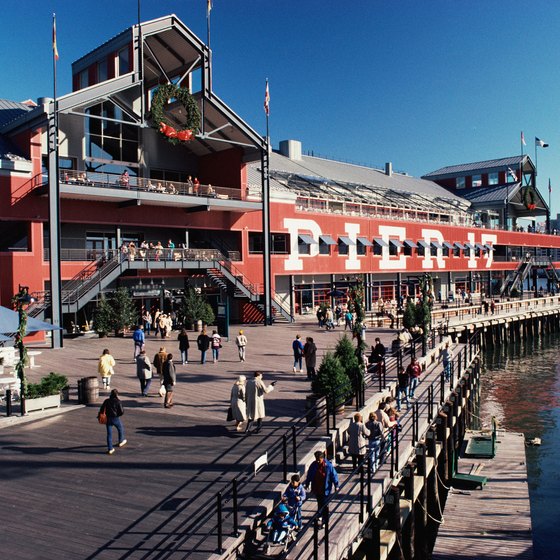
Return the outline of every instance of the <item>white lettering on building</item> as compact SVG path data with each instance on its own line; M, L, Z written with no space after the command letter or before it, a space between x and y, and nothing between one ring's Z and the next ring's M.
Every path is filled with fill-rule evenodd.
M445 262L443 258L442 249L438 248L434 257L431 253L431 241L438 241L440 245L443 243L443 235L439 230L431 229L426 229L422 228L422 234L424 241L429 245L425 249L425 253L421 268L431 270L435 267L433 261L435 260L438 268L445 269Z
M284 263L284 269L287 271L298 271L303 270L303 263L302 256L307 258L317 256L319 252L319 237L322 233L320 226L314 220L298 219L284 218L284 226L288 231L290 235L290 252L289 256ZM298 248L299 241L297 236L301 233L308 233L318 242L311 245L309 255L299 255Z
M381 259L379 263L379 268L382 270L406 270L406 258L403 251L401 250L399 256L390 256L390 247L382 247L381 255ZM390 238L397 239L403 242L406 238L406 227L388 226L379 226L379 235L389 246L390 242Z
M345 223L345 230L350 240L354 242L354 244L351 244L348 248L348 256L345 263L345 270L361 270L361 263L357 257L357 238L360 232L360 225L355 223Z
M486 245L488 244L495 245L497 241L497 236L494 234L490 234L482 233L481 236L481 244ZM486 268L491 268L493 260L493 251L487 251L485 256L486 258Z

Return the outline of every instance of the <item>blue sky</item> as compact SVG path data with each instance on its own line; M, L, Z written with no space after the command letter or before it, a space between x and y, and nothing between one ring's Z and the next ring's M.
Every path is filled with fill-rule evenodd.
M270 80L271 107L270 124L273 145L286 138L301 140L305 151L312 150L315 154L379 166L391 160L395 168L417 176L446 165L520 154L520 130L524 131L529 155L534 159L534 136L551 143L548 149L538 149L539 185L546 198L548 178L553 182L553 213L559 211L560 169L558 154L560 147L560 105L557 94L560 89L560 51L556 45L560 21L560 2L504 0L357 0L346 2L329 0L214 0L211 21L211 42L214 63L213 86L216 93L261 134L265 131L263 104L265 78ZM71 91L71 62L137 21L137 0L27 0L2 0L3 16L0 21L0 97L18 101L52 94L51 32L52 12L56 12L60 58L58 65L58 93ZM142 20L175 12L201 39L206 39L206 0L141 0Z

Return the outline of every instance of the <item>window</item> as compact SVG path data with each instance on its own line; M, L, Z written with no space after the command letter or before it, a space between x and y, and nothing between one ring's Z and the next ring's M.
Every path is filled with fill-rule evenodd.
M88 87L89 83L89 78L88 71L87 69L82 71L78 74L78 88L81 89Z
M331 255L331 246L337 244L331 236L327 235L320 235L319 238L319 255Z
M111 102L106 101L86 109L86 113L92 117L86 120L86 157L105 162L121 162L134 164L138 162L138 128L133 124L129 116ZM114 121L130 121L130 124Z
M459 189L464 189L465 187L465 177L457 177L456 180L456 188Z
M498 172L493 172L488 174L488 184L491 185L497 185L499 181L498 174Z
M107 80L108 78L108 70L107 61L105 60L100 62L99 62L97 66L97 83L102 82Z
M271 251L274 254L289 254L289 241L290 237L289 234L272 234L272 238Z
M0 252L25 252L30 251L29 225L27 222L19 221L0 221Z
M482 176L479 174L472 176L472 187L478 187L482 186Z
M258 232L249 232L248 241L249 239L249 254L262 254L264 251L264 239L262 234Z
M120 76L125 74L130 71L129 62L129 50L128 46L118 51L118 75Z

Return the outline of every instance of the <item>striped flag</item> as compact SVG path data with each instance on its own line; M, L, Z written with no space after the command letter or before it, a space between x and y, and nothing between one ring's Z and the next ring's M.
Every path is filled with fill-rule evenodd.
M212 5L212 0L207 0L207 16L210 16L210 12L211 12L213 6Z
M53 21L52 40L52 44L53 52L55 60L59 60L59 55L57 46L56 27L56 16L57 15L53 14Z
M537 137L535 137L535 145L540 147L545 148L549 147L549 144L542 140Z
M552 192L551 181L549 177L548 188L548 192L550 193Z
M265 93L264 104L264 109L267 116L269 116L269 110L270 98L269 89L268 78L266 81Z
M508 168L508 174L512 177L515 182L519 181L518 180L516 173L509 167Z
M521 131L521 142L523 146L526 146L526 142L525 140L524 133L525 132Z

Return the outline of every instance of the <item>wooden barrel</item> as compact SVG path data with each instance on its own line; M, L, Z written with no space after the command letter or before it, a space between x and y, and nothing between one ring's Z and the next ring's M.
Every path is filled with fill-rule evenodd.
M91 377L83 378L83 389L84 403L87 404L96 403L99 398L99 381L97 377Z

